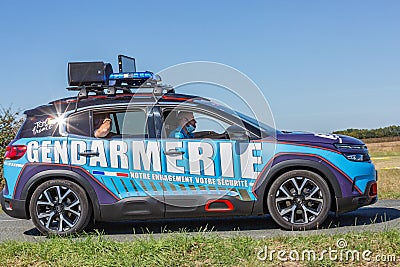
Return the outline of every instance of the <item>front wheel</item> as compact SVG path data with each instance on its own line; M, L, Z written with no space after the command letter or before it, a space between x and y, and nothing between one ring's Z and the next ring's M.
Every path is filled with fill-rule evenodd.
M58 180L49 180L40 185L33 193L30 203L30 214L33 222L39 231L46 235L50 235L53 234L62 236L72 234L82 231L87 225L91 218L91 208L86 193L80 186L73 182L66 180L56 179Z
M325 180L319 175L313 172L304 170L295 170L283 174L274 181L269 191L267 199L267 203L269 211L272 217L282 228L292 230L314 229L324 222L330 209L331 203L331 196L329 188Z

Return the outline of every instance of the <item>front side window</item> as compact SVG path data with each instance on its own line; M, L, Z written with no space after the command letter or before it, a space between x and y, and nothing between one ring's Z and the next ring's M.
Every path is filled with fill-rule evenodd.
M163 128L163 133L164 137L169 138L185 139L188 138L199 138L222 139L229 139L227 132L231 124L221 119L206 113L207 112L193 111L185 109L176 108L174 109L164 109L163 114L164 123Z

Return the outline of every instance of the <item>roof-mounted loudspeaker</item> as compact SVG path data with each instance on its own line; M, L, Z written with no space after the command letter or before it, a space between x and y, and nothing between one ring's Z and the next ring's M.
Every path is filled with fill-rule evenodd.
M110 63L98 62L73 62L68 64L68 78L69 86L78 86L101 85L108 85L108 80L111 73L113 73L112 65Z

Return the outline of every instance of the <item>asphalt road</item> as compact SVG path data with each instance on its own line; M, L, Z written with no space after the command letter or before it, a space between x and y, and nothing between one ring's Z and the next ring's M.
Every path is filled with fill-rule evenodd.
M211 234L217 234L222 236L243 235L259 238L275 236L318 234L330 234L365 231L381 231L385 229L400 228L400 200L383 200L373 205L361 208L355 211L341 215L337 217L332 213L319 230L305 231L289 231L281 230L274 222L270 216L254 217L239 217L219 219L179 219L136 221L112 223L98 223L95 227L106 236L113 239L121 241L131 240L138 237L147 237L147 234L152 233L156 238L168 235L168 232L174 232L184 229L190 234L194 234L205 229L209 230ZM47 237L42 236L34 226L31 221L11 218L3 212L0 215L0 242L8 240L33 241L43 240Z

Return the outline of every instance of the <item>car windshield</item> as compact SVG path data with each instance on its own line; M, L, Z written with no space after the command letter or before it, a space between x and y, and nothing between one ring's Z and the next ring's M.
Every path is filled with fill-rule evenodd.
M246 115L239 112L236 112L236 113L240 118L241 119L248 122L249 123L258 128L260 128L265 131L266 131L268 135L275 135L280 133L280 131L266 124L256 120L256 119Z
M203 102L201 103L220 110L233 115L240 118L241 120L245 121L251 125L266 132L268 136L274 136L281 133L280 131L264 123L257 120L256 119L244 114L237 111L233 111L233 110L223 105L216 103L212 101L200 101Z

